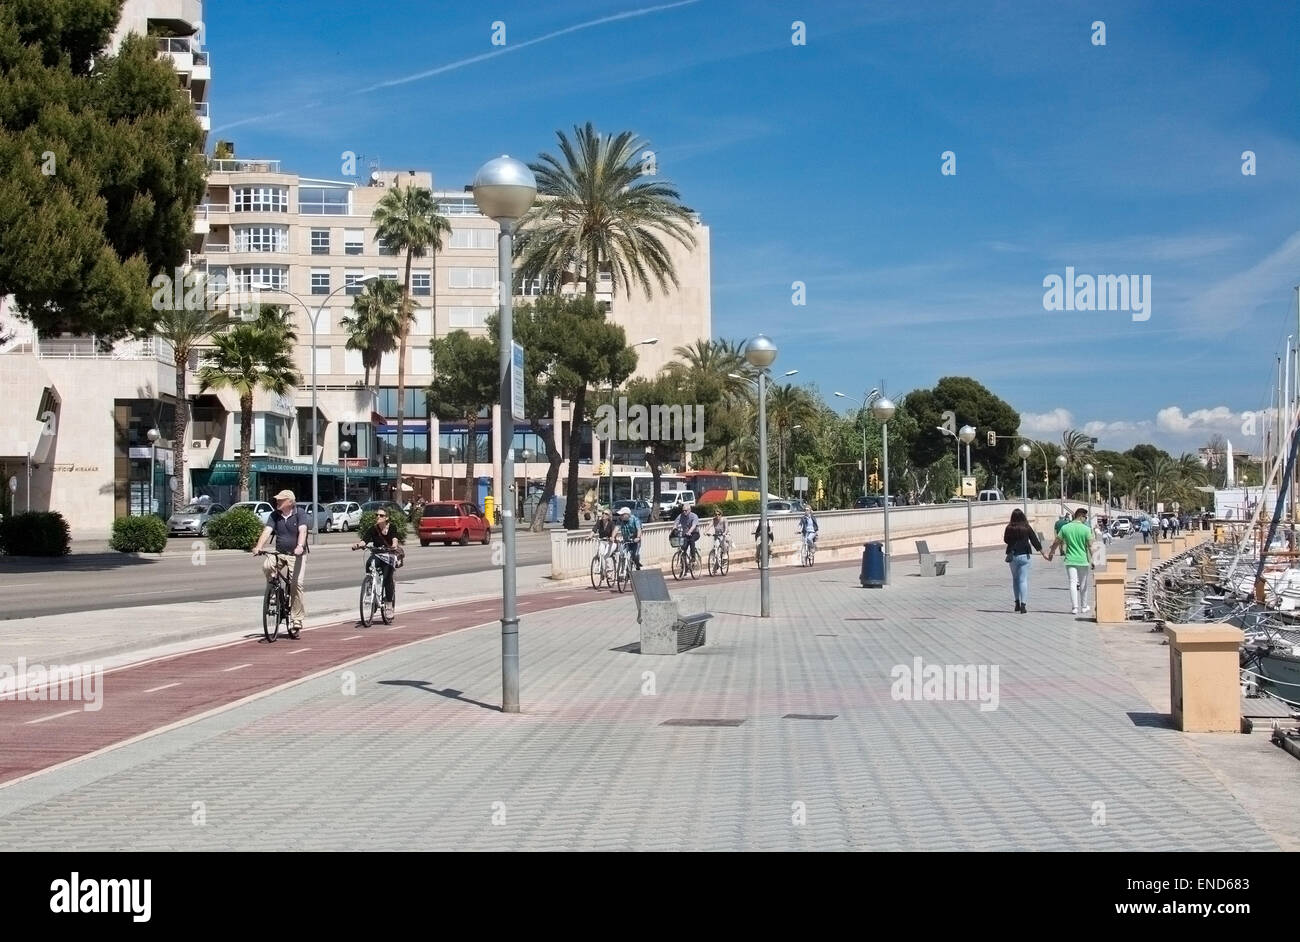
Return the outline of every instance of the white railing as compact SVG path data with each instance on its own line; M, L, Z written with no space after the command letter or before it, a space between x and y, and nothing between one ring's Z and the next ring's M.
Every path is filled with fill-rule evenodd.
M948 504L940 505L890 507L890 541L894 555L915 554L915 539L929 539L932 550L945 552L950 560L966 545L966 505ZM883 509L819 512L819 551L847 547L883 539ZM589 528L576 531L552 530L552 578L560 580L586 575L594 549L594 537ZM973 546L1002 546L1002 534L1013 510L1023 505L1018 501L975 503L971 508ZM799 514L769 515L772 532L774 564L797 563ZM668 539L673 523L644 524L641 555L643 563L654 565L669 563L673 550ZM728 517L730 533L734 544L732 560L752 560L755 546L753 535L759 519L757 515ZM1060 507L1059 502L1030 501L1029 510L1030 521L1049 541ZM707 535L697 544L706 554L710 543ZM701 530L707 532L709 521L702 521Z
M280 160L275 160L210 159L208 168L213 172L249 172L280 173Z
M207 66L210 64L208 52L203 52L195 51L193 54L193 61L195 66Z
M228 243L206 243L203 248L203 253L227 253L232 249Z
M37 357L43 359L143 360L156 360L166 363L173 362L172 344L159 337L119 341L106 349L102 347L96 336L80 337L37 338L34 347Z
M157 39L157 48L159 52L168 53L190 53L192 50L190 38L171 38L161 37Z
M226 203L203 203L200 207L204 212L205 216L214 213L230 213L230 204Z

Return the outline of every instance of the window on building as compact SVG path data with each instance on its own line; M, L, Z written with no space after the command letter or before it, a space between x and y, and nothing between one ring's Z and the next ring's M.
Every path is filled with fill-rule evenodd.
M414 296L429 296L431 293L431 277L429 272L412 272L411 294Z
M463 468L467 455L472 463L486 463L491 461L491 432L485 426L467 434L463 419L460 424L441 423L439 428L438 445L440 461L449 463L454 462L461 464Z
M515 279L515 296L531 297L543 295L543 281L540 276L529 279L523 278L522 276Z
M379 278L394 282L398 282L398 273L397 269L387 268L381 268L378 272Z
M470 288L493 288L496 278L496 269L489 267L452 267L449 271L449 281L450 287L463 289Z
M329 374L331 371L331 347L327 346L317 346L313 348L315 361L315 370L318 375Z
M376 241L378 254L382 256L394 256L397 254L396 250L387 245L382 239L377 238Z
M288 187L270 186L258 186L254 187L235 187L233 206L235 212L288 212Z
M404 414L406 418L418 418L423 419L427 414L426 395L424 389L406 388L406 406ZM377 402L377 410L380 414L390 418L397 416L397 387L381 387L378 391Z
M345 229L345 253L349 255L361 255L364 251L364 230L360 229Z
M313 443L312 436L311 417L312 411L310 407L298 407L297 412L298 442L297 455L302 456L311 456ZM323 445L328 421L317 411L316 441L318 445Z
M464 197L458 197L442 198L437 201L437 210L440 215L453 216L479 215L478 207L471 195Z
M313 228L311 231L311 254L316 255L325 255L330 253L330 229L323 229Z
M234 226L234 250L238 252L286 252L288 248L288 229L284 226Z
M411 464L429 464L429 437L427 429L416 431L403 430L403 462ZM393 431L381 431L376 434L376 442L382 466L384 458L390 467L395 463L397 432Z
M431 311L426 308L416 308L414 312L415 316L415 320L410 331L415 334L426 335L432 333L431 326Z
M364 269L349 269L345 271L345 294L350 295L360 295L365 287L360 282L364 275Z
M362 352L358 350L345 349L344 354L344 374L352 376L364 376L365 372Z
M283 266L253 266L233 269L235 280L240 289L247 291L256 290L256 286L263 286L278 290L285 287L287 272L287 268Z
M330 273L328 269L313 269L311 272L311 294L329 294L330 290Z
M492 249L496 247L497 231L492 229L463 226L457 226L452 229L449 247L455 249Z
M349 211L351 187L299 186L299 210L300 214L347 215Z
M486 326L487 318L497 310L493 307L487 306L453 306L448 308L449 325L452 329L461 328L482 328Z
M411 372L421 376L429 376L432 372L432 353L428 346L423 347L413 347L411 351L412 360L411 367Z

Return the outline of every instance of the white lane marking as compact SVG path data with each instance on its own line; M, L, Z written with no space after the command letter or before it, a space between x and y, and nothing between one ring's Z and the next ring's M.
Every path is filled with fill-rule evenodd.
M437 621L448 620L449 616L439 616L428 620L432 622Z
M351 636L340 639L341 640L352 640L357 639L363 637L362 635L354 635L356 636Z
M176 591L174 588L167 590L162 590L143 592L134 592L123 594L117 594L106 596L109 598L129 598L158 595L172 593Z
M180 685L180 681L160 686L144 691L147 694L156 692L175 687Z
M296 648L289 653L293 654L302 653L312 649L308 647L302 647L300 648Z
M82 709L75 709L29 721L24 725L31 725L41 723L82 712Z
M227 668L222 670L222 672L229 672L245 668L249 666L253 666L250 663L243 664Z

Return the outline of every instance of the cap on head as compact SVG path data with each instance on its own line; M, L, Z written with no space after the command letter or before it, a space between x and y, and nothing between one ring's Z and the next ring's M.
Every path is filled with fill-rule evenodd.
M631 515L631 511L630 508L624 507L619 510L619 515L626 517Z
M285 501L295 501L296 499L294 493L290 490L286 489L281 491L274 496L274 500L278 502Z

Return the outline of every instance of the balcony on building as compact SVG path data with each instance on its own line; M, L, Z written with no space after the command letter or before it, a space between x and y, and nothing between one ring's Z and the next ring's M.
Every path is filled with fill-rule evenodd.
M211 130L211 125L209 103L205 101L193 103L193 107L194 113L202 129L206 132Z

